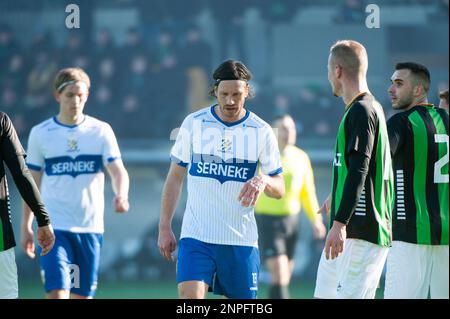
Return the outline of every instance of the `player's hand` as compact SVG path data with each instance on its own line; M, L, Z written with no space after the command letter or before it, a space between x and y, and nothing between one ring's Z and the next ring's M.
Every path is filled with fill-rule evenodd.
M172 254L175 250L177 246L177 242L174 234L171 228L169 227L160 227L159 231L158 240L158 246L161 254L166 260L170 261L174 261L174 258Z
M321 207L317 213L318 214L326 213L327 216L330 212L330 195L328 195L327 199L324 201Z
M261 194L264 190L267 184L263 175L258 175L247 181L244 185L239 195L238 200L244 207L247 207L255 205L257 200Z
M346 225L337 221L334 221L332 226L328 234L327 239L325 245L325 255L327 260L331 258L331 259L338 258L339 254L343 252L344 248L344 244L346 237Z
M35 258L35 250L34 237L34 233L31 227L26 226L22 226L21 233L21 244L22 248L27 256L33 259Z
M312 226L312 230L314 238L318 240L321 239L325 238L326 234L326 228L322 220L322 218L318 218L313 222Z
M123 213L128 211L130 206L129 203L128 198L118 195L114 197L114 205L115 211L119 213Z
M37 234L37 240L39 245L42 249L41 254L39 255L43 256L47 254L53 248L55 241L55 235L53 229L51 225L47 225L47 226L38 227Z

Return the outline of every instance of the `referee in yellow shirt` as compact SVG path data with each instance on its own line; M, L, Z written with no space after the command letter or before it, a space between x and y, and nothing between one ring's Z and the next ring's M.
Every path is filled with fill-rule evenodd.
M294 121L290 115L284 115L275 120L274 126L277 131L279 148L280 152L285 183L285 196L278 200L270 198L263 193L257 201L255 209L259 235L259 245L262 258L265 259L266 265L271 274L271 283L269 298L274 299L289 299L288 287L294 267L294 256L298 235L298 215L302 206L311 223L314 237L318 239L324 238L326 234L326 228L320 215L317 214L319 207L316 195L312 168L308 155L302 150L295 146L296 138L296 130Z

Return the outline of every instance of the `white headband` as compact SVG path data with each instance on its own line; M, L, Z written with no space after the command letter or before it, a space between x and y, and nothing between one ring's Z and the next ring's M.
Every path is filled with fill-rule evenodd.
M69 81L64 82L57 88L57 92L61 93L61 92L64 88L65 87L69 85L78 82L75 80L71 80Z

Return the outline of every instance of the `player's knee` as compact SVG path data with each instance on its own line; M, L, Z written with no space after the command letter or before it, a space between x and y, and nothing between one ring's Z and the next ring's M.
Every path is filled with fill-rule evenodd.
M51 291L47 293L47 298L50 299L69 299L70 293L68 290L51 290Z
M91 296L85 296L77 294L71 293L70 296L71 299L93 299L93 297Z
M182 299L204 299L205 297L205 286L198 283L187 282L183 282L178 285L179 298Z

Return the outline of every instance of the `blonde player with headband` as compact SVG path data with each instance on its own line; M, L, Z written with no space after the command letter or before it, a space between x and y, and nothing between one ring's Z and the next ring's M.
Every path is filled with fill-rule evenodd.
M56 236L55 248L48 254L40 258L47 297L55 299L72 298L84 299L93 297L96 291L100 253L104 228L103 216L104 212L104 173L105 167L111 177L113 190L115 194L114 205L116 212L121 213L128 211L129 207L128 199L129 177L121 159L120 151L114 134L109 124L84 114L83 110L89 94L90 80L87 74L80 68L66 68L58 72L54 84L54 95L59 104L59 114L33 127L29 136L27 164L42 192L42 196L53 222ZM30 209L25 205L22 223L22 246L28 256L34 257L33 231L31 227L32 217ZM79 277L71 281L71 273Z

